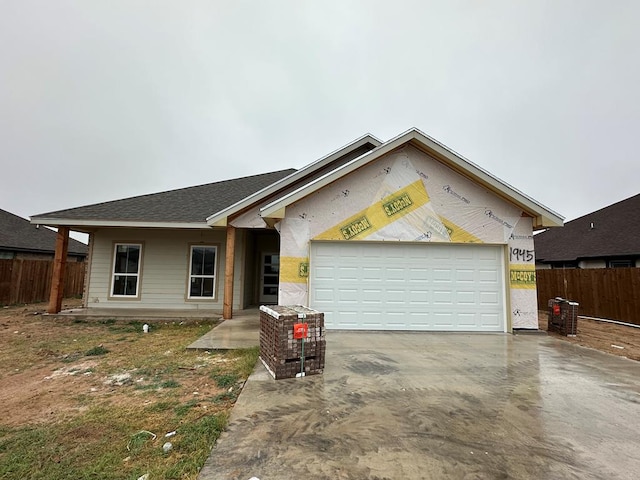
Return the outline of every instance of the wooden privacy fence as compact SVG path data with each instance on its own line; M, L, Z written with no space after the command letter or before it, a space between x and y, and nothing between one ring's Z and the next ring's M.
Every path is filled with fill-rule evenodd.
M560 269L536 270L537 283L538 309L547 310L548 300L557 297L579 302L579 315L617 320L640 325L640 268L615 268L603 269Z
M53 267L53 260L4 259L0 259L0 304L35 303L49 300ZM84 283L85 262L67 262L65 270L64 289L63 296L68 297L82 295Z

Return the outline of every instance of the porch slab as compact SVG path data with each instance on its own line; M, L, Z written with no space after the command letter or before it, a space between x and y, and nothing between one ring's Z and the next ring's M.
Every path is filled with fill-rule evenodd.
M245 310L234 313L233 318L228 320L224 320L210 331L188 346L187 349L195 349L208 350L249 348L259 346L260 331L260 318L258 309L253 309L249 310Z
M43 314L46 316L54 318L69 319L94 320L103 319L153 321L176 321L199 320L219 320L222 315L218 312L207 310L177 309L167 309L151 308L147 309L129 308L74 308L67 309L55 314Z

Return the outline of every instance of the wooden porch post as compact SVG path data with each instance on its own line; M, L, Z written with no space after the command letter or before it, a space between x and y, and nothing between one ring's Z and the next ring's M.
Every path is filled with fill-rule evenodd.
M236 228L228 224L227 229L225 255L225 276L224 287L223 310L223 319L231 319L233 314L233 295L234 273L235 245Z
M51 314L60 312L62 304L62 300L64 291L64 276L68 251L69 235L69 227L58 227L54 262L49 303L47 311Z

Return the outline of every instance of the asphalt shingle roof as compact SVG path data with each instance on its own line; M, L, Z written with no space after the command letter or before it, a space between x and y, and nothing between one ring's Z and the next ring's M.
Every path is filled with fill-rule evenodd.
M563 261L574 261L581 258L594 258L640 255L640 194L634 196L578 218L566 223L563 228L553 228L534 236L535 252L537 260L546 262Z
M14 251L23 251L49 253L54 253L57 235L56 232L44 227L38 227L32 224L27 220L4 210L0 209L0 249ZM87 245L74 239L69 239L68 253L73 254L87 254Z
M231 205L295 172L294 168L279 171L168 191L133 197L36 215L31 218L59 218L79 220L136 221L155 222L205 222L207 217L222 210Z

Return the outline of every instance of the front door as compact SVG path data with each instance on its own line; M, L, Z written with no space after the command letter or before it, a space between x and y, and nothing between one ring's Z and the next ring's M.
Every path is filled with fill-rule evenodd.
M259 302L262 304L277 304L278 298L279 272L279 260L280 258L278 253L261 253L260 288Z

